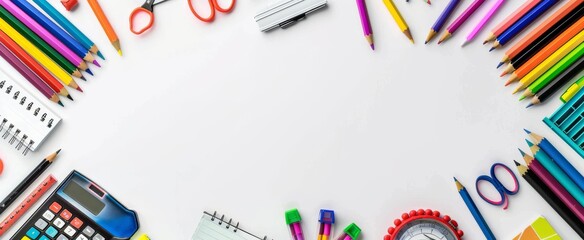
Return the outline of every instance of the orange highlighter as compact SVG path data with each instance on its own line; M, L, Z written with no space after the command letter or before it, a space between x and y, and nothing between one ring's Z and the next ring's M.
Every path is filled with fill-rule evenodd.
M102 9L97 0L88 0L88 2L93 11L105 32L109 40L120 56L122 56L122 51L120 46L120 42L118 37L106 16Z

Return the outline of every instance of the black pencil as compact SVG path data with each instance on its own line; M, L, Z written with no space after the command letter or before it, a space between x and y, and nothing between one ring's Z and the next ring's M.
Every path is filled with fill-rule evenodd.
M544 102L551 97L555 93L579 74L584 70L584 58L580 58L579 60L574 63L567 69L559 75L551 82L549 83L534 96L527 107L528 108L534 105L540 104ZM522 95L526 97L533 95L528 88Z
M2 214L21 194L39 177L54 161L61 150L58 151L50 155L43 159L39 165L22 181L16 187L0 204L0 214Z
M509 65L505 71L505 73L509 73L520 67L542 49L546 46L558 36L571 26L577 21L584 15L584 4L581 4L565 16L559 21L519 53L516 57L512 58Z

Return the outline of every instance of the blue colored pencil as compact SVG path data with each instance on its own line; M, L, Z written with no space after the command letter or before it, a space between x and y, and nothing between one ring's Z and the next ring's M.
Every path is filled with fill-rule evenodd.
M487 240L496 240L495 236L494 235L474 202L465 187L455 178L454 177L455 184L456 182L457 189L460 195L477 223L481 229Z
M575 182L578 187L584 191L584 177L580 173L547 139L541 136L531 132L527 130L524 131L528 133L528 135L534 140L534 144L538 146L558 165L568 176L571 179Z
M60 41L69 48L77 55L85 60L85 61L92 62L97 66L101 66L99 64L93 57L87 48L85 48L77 41L58 26L26 0L12 0L12 2L33 19L42 26Z
M506 44L515 37L537 19L558 2L560 0L544 0L541 2L516 22L501 34L502 35L497 36L496 40L493 46L490 50L491 51L497 48Z
M452 14L461 1L459 0L451 0L447 6L443 11L434 24L431 29L429 33L425 42L426 45L441 29L444 25L445 23Z
M97 54L100 58L106 60L102 54L94 43L73 24L56 9L46 0L33 0L34 2L64 29L80 43L86 48L93 53Z

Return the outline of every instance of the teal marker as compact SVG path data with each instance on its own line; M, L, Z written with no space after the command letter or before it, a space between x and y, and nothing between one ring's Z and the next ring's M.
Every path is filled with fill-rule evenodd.
M104 56L101 53L97 48L95 44L76 27L65 17L57 10L46 0L32 0L41 8L74 38L82 44L85 48L89 49L92 53L96 53L99 57L105 60Z

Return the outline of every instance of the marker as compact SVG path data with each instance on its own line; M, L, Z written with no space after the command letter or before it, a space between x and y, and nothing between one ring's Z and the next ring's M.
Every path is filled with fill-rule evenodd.
M579 92L584 86L584 76L577 81L573 84L564 92L560 98L563 103L564 103L568 102L571 98L575 96L577 92Z
M287 224L289 226L292 237L293 240L304 240L303 231L302 232L301 221L301 217L299 211L296 209L292 209L285 212L286 225Z
M331 236L331 233L334 233L333 228L335 221L334 211L332 210L328 210L322 209L320 210L319 225L319 229L318 240L329 240Z
M354 223L352 223L349 225L344 229L343 234L336 240L356 240L360 234L361 233L361 229Z

